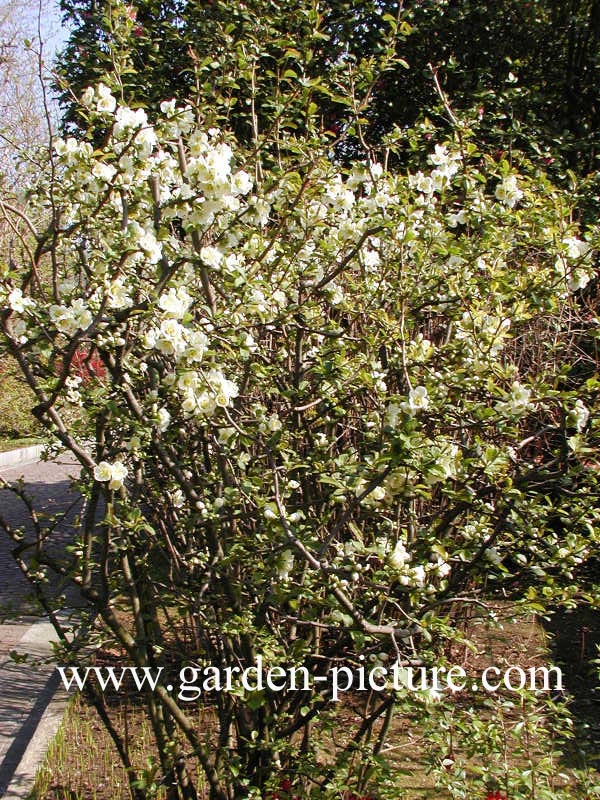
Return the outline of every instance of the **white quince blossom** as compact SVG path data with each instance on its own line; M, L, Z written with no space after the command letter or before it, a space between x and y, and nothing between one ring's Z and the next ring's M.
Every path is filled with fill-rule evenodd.
M137 256L136 260L146 258L150 264L156 264L161 259L162 253L162 246L151 229L142 227L137 221L134 220L129 222L126 233L127 242L133 250L141 251Z
M20 288L16 287L10 291L7 297L7 303L9 308L16 313L24 313L26 309L35 307L35 301L31 298L25 296Z
M519 416L527 411L535 408L535 404L531 402L531 390L527 387L522 385L519 381L515 381L512 385L510 394L506 402L501 402L496 404L496 409L501 413L515 416Z
M393 551L389 554L388 560L389 564L396 570L403 570L408 562L410 562L411 556L402 542L398 541L395 546Z
M164 354L179 354L183 353L185 349L184 328L176 319L169 318L162 321L156 337L154 347Z
M95 466L93 472L95 479L100 482L108 482L109 489L116 490L122 486L128 473L128 469L122 462L117 460L113 463L102 461Z
M435 190L435 183L431 176L425 175L421 170L414 175L409 175L409 186L426 195L431 195Z
M96 161L93 166L91 171L93 176L106 183L109 183L115 175L117 171L113 165L100 161Z
M167 292L162 294L158 302L159 308L163 311L170 317L177 319L182 319L192 303L192 299L184 287L175 288L171 287Z
M96 90L97 103L96 106L98 112L103 113L111 113L115 110L117 103L109 88L104 83L99 83Z
M249 174L243 170L240 170L232 176L231 187L232 194L245 196L253 189L253 182Z
M183 507L185 503L185 497L183 492L179 487L170 493L171 501L174 508L178 509Z
M200 253L200 257L203 263L214 269L219 269L223 261L223 254L218 248L211 245L206 245L201 248Z
M198 362L202 361L205 352L208 345L208 338L204 332L200 330L192 330L186 329L185 334L186 341L185 356L188 361L193 362Z
M420 332L415 339L411 341L407 349L407 357L412 361L419 363L426 361L434 352L434 347L429 339L423 337L423 336Z
M378 485L372 488L367 495L361 498L368 484L366 480L361 477L357 482L354 490L356 498L361 496L360 503L368 507L377 507L385 498L387 493L385 487L381 485Z
M218 437L218 442L223 445L229 445L234 438L236 434L235 428L231 427L226 427L220 429Z
M26 321L20 318L13 318L11 321L9 333L12 339L20 344L25 344L28 340L28 327Z
M238 393L238 387L236 383L226 378L219 369L212 369L206 374L206 379L214 395L214 400L216 405L224 408L231 404L232 399L236 397Z
M133 305L133 301L126 288L122 278L117 278L109 284L107 291L108 307L114 309L119 310L131 307Z
M510 208L514 208L523 196L523 191L518 188L517 177L512 174L503 178L501 182L497 186L495 192L495 197L501 202Z
M157 264L162 255L162 247L152 232L146 231L138 241L138 245L144 252L148 260L152 264Z
M567 248L566 253L567 257L574 260L587 257L592 252L592 248L590 244L576 237L565 237L562 241Z
M292 551L286 548L280 555L277 561L277 577L281 580L287 580L293 568L294 562L294 555Z
M95 94L93 87L89 86L84 91L81 96L81 100L82 104L88 108L92 106L94 100Z
M590 412L581 399L577 399L574 408L567 414L567 425L575 427L579 433L585 428L589 420Z
M73 137L68 137L66 140L59 137L54 141L54 150L56 154L69 168L77 165L81 162L91 157L93 153L93 149L89 142L79 141Z
M59 332L71 337L79 330L84 330L88 328L92 322L93 317L91 312L82 298L77 298L68 306L52 305L49 310L49 315L51 320Z
M446 578L450 573L452 568L450 564L439 556L437 556L436 562L433 568L434 573L440 578Z
M427 389L426 387L421 385L411 389L408 396L408 400L401 404L401 409L412 416L421 411L427 410L430 402Z
M65 384L68 390L66 396L66 401L74 405L82 405L83 401L79 388L82 383L82 378L76 375L67 377L65 381Z
M568 288L571 292L575 292L586 287L591 279L593 275L590 262L590 258L593 250L590 244L574 236L564 237L562 243L565 247L565 253L558 256L555 264L557 271L563 275L567 282Z
M171 414L165 407L161 407L158 411L156 416L157 420L157 427L159 432L163 433L168 429L171 419Z
M423 565L417 565L410 570L410 579L413 586L420 587L424 586L426 579L426 574L425 569Z
M461 209L460 211L449 214L447 218L449 227L454 228L459 225L465 225L468 221L468 213L465 209Z

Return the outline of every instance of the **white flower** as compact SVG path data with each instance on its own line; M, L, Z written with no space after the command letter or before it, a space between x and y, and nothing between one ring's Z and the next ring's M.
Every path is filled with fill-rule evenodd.
M18 313L23 313L28 305L32 305L31 300L23 295L21 288L14 288L9 294L7 299L8 305L12 310Z
M182 507L185 502L185 498L182 490L178 488L170 493L172 503L173 507L178 509Z
M291 550L287 549L282 552L277 562L277 577L281 580L286 580L289 576L294 564L294 556Z
M79 329L84 330L89 327L93 319L91 312L87 307L83 299L77 298L72 302L70 306L64 306L52 305L49 310L50 319L60 333L70 336L74 335Z
M449 227L453 228L460 224L463 225L468 222L468 215L467 210L463 209L458 212L454 213L450 213L448 216L448 223Z
M208 344L208 337L200 330L186 330L186 344L185 355L188 360L192 362L199 362L203 359L204 353Z
M138 109L134 110L125 106L119 108L115 115L115 124L113 128L113 134L116 138L120 138L131 129L137 129L146 126L148 123L147 115L143 109Z
M116 278L109 286L107 292L108 304L110 308L117 310L125 309L131 306L133 302L121 278Z
M11 337L20 344L25 344L28 340L28 331L26 322L22 319L17 318L12 320L10 330Z
M576 427L578 432L582 432L587 424L590 415L590 411L580 399L577 399L574 408L569 413L567 417L567 424Z
M509 397L506 402L496 404L496 409L501 413L512 415L520 415L534 408L534 404L531 401L531 390L523 385L518 381L514 381L512 385Z
M501 202L510 208L514 208L518 202L523 198L523 192L518 187L516 175L507 175L497 186L495 192L495 197Z
M83 105L89 108L92 104L94 99L95 94L92 86L86 88L81 97L81 101Z
M450 574L451 570L451 565L438 556L434 569L439 578L445 578Z
M402 570L406 564L410 561L410 555L402 542L398 541L388 559L390 565L397 570Z
M102 83L99 83L96 91L97 101L97 111L101 113L113 113L116 107L116 100L107 86Z
M238 386L232 381L226 378L219 369L211 369L205 377L214 395L214 402L217 406L224 407L228 406L233 398L237 397L238 391Z
M221 429L220 428L218 439L219 443L225 445L229 444L235 435L237 431L232 427L226 427Z
M234 195L246 195L253 189L253 183L251 177L244 170L240 170L232 176L231 185L231 190Z
M111 479L109 483L109 488L114 490L121 487L128 473L127 467L121 461L116 461L111 468Z
M97 481L101 482L105 482L111 480L112 474L112 468L110 463L106 461L100 461L94 468L94 477Z
M409 391L408 400L401 404L402 409L413 416L420 411L425 410L429 407L429 399L427 390L425 386L418 386Z
M162 255L162 248L153 233L146 231L141 237L138 242L139 248L143 250L148 259L151 264L157 264Z
M171 415L165 407L161 407L157 414L157 425L158 429L161 433L166 431L170 423L171 419Z
M137 152L140 157L146 157L151 154L158 140L154 129L149 125L144 126L146 127L141 128L134 138L134 142Z
M586 287L588 284L591 278L590 274L584 270L580 269L569 270L568 286L571 291L575 292Z
M161 295L158 302L159 307L170 317L177 319L181 319L185 314L192 302L192 299L183 286L178 288L170 288L169 291Z
M267 419L266 424L267 430L270 432L275 432L279 431L282 427L282 423L277 413L274 413Z
M201 260L208 266L214 269L219 269L223 260L223 254L219 249L210 245L208 245L201 248L200 255Z
M425 569L421 564L411 569L410 575L414 586L421 587L425 584L426 576Z
M165 354L174 354L179 355L185 350L184 329L182 325L176 320L171 317L161 322L160 329L155 335L155 342L153 346L161 352Z
M105 461L100 461L94 468L93 474L95 479L100 482L108 482L110 489L115 490L121 487L128 473L127 467L120 461L112 463Z
M116 173L116 169L113 165L98 161L94 163L91 171L93 176L106 183L110 182Z
M565 237L562 241L567 248L566 254L568 258L576 260L577 259L584 258L591 253L592 247L586 242L575 237Z

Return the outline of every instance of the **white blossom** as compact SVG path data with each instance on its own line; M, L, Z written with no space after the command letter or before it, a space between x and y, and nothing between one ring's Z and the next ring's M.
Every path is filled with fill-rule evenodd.
M503 178L501 182L497 186L495 192L495 197L501 202L510 208L514 208L523 196L523 191L518 188L517 179L515 175L511 174Z
M102 461L95 465L93 472L95 479L100 482L108 482L108 487L112 490L117 490L122 486L128 473L128 469L122 462L118 460L112 463L106 461Z

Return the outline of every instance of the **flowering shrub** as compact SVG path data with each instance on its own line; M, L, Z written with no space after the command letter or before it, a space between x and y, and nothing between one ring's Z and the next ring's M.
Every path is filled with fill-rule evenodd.
M61 562L36 554L37 562L70 576L102 627L139 667L180 664L249 668L260 653L266 664L304 666L319 676L336 664L430 664L457 635L460 610L474 606L493 620L495 597L510 598L516 612L544 611L550 602L574 603L584 590L580 569L597 547L596 471L585 464L594 429L595 379L578 379L573 367L587 368L580 339L598 320L580 315L577 292L593 278L597 230L580 231L570 217L569 198L523 162L519 170L481 153L467 135L430 144L428 159L406 175L389 172L376 158L342 169L331 160L326 137L292 140L248 154L224 129L206 126L194 110L164 101L152 125L145 110L129 108L103 83L85 90L81 104L92 125L108 131L103 148L72 138L56 140L49 175L31 194L38 213L48 219L29 258L4 273L0 289L3 338L37 396L36 416L82 464L81 487L88 500L74 551ZM212 799L265 796L283 771L314 797L367 796L397 696L393 689L337 705L324 688L226 692L216 696L216 731L203 735L174 693L161 683L148 701L162 777L172 796L195 797L188 760L203 770ZM80 353L94 353L103 380L82 380ZM411 707L430 711L436 692L412 696ZM146 796L140 776L130 767L133 795ZM342 732L327 744L327 733L341 720ZM118 611L130 611L131 628Z

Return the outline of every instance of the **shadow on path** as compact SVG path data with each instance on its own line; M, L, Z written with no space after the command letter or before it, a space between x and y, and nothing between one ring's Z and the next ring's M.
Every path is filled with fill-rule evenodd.
M544 626L552 636L551 647L555 661L562 669L565 689L570 698L570 709L577 725L577 739L585 750L587 758L593 760L597 769L600 758L600 688L597 664L593 663L599 657L600 635L600 611L585 607L567 611L557 611Z
M72 488L70 475L78 472L78 466L69 461L61 463L38 463L0 470L0 476L13 485L24 473L24 490L31 500L39 521L46 548L53 557L61 559L65 557L65 548L73 539L82 503L80 495ZM12 554L15 544L0 523L0 619L41 612L33 597L32 588L16 563ZM34 528L27 508L21 499L8 489L0 489L0 517L13 529L24 528L26 541L34 541ZM63 590L59 580L49 571L50 584L48 590L51 595L60 594ZM24 552L24 558L28 563L33 553L32 549Z

